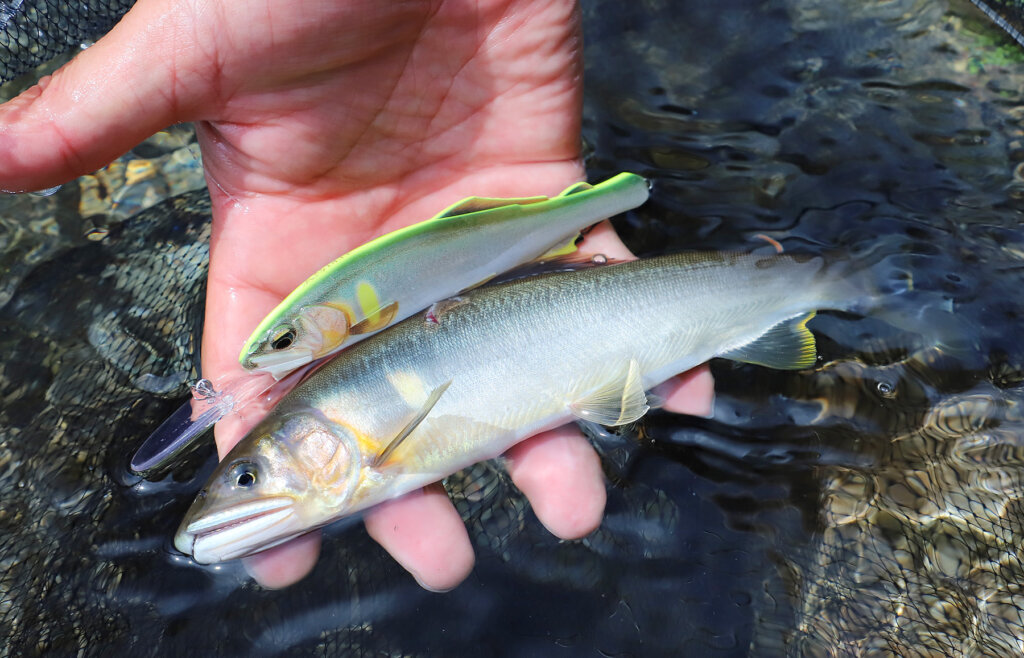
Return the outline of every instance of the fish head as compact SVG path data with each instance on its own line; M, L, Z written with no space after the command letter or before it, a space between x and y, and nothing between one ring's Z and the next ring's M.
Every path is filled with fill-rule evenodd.
M311 304L295 310L275 313L260 325L243 348L240 362L246 369L259 372L267 372L278 380L297 368L338 350L349 336L352 323L352 313L343 307L329 304Z
M355 438L350 431L313 410L266 418L235 446L218 466L187 512L175 536L175 548L204 564L229 560L261 551L303 534L343 515L359 479L361 461Z

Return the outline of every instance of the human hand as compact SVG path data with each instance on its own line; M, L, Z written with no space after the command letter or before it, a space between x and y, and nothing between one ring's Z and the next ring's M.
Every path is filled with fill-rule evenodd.
M203 375L217 382L246 375L237 362L238 350L253 327L292 289L322 265L371 238L432 215L462 197L553 194L582 177L579 148L582 67L578 9L571 0L447 0L396 2L277 0L202 3L179 0L141 0L115 29L51 78L0 108L0 189L41 189L100 167L152 133L174 122L196 121L214 212L203 356ZM606 496L597 457L576 428L564 427L525 441L509 452L510 473L548 529L564 539L583 536L599 525ZM472 569L473 553L465 528L439 484L368 511L367 530L425 587L439 591L456 586ZM245 560L256 580L270 587L285 586L305 576L317 559L320 538L316 532ZM703 414L710 404L711 384L707 369L691 372L666 403L673 410ZM224 456L263 412L254 406L217 424L218 451ZM583 244L588 251L626 258L625 249L606 227L593 232Z

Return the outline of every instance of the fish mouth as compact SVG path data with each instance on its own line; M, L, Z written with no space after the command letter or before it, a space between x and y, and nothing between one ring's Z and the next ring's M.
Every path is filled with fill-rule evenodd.
M175 536L174 543L177 549L202 564L226 561L261 551L289 540L304 533L292 499L285 497L272 497L231 506L202 516L190 522L191 515L187 516Z
M247 369L267 373L279 380L295 369L313 361L314 357L313 351L308 348L293 348L284 353L277 353L248 356L244 365Z

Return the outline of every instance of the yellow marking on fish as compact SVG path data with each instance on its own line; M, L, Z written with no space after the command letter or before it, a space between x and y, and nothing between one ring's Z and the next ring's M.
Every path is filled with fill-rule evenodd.
M350 435L353 438L358 455L351 455L352 459L359 459L364 467L378 454L382 448L383 443L385 439L377 438L367 434L360 430L352 424L345 422L334 416L325 414L329 420L346 430Z
M426 384L417 374L410 372L399 372L387 373L387 379L406 404L415 409L421 408L427 400L430 392Z

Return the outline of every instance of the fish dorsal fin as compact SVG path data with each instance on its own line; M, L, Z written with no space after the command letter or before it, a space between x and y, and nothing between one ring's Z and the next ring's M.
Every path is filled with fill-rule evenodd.
M570 409L573 415L584 420L607 426L618 426L628 424L640 419L649 409L643 386L638 362L634 359L629 362L624 377L616 379L571 404Z
M816 344L813 334L808 330L806 323L817 314L813 311L786 320L775 325L756 340L720 355L723 358L783 370L798 370L812 367L816 360Z
M401 444L427 416L451 383L451 379L432 391L420 409L398 433L374 458L371 463L372 467L377 468L381 467Z
M350 327L349 333L354 335L359 334L365 334L380 330L390 325L396 316L398 311L398 302L393 302L385 306L376 310L359 322Z
M482 211L496 209L516 205L528 205L548 201L549 197L541 196L534 197L510 198L470 197L453 204L434 217L440 219L469 214Z
M585 255L575 252L550 258L546 257L520 265L490 279L486 283L497 284L543 274L574 271L613 264L617 262L602 255L595 256Z

